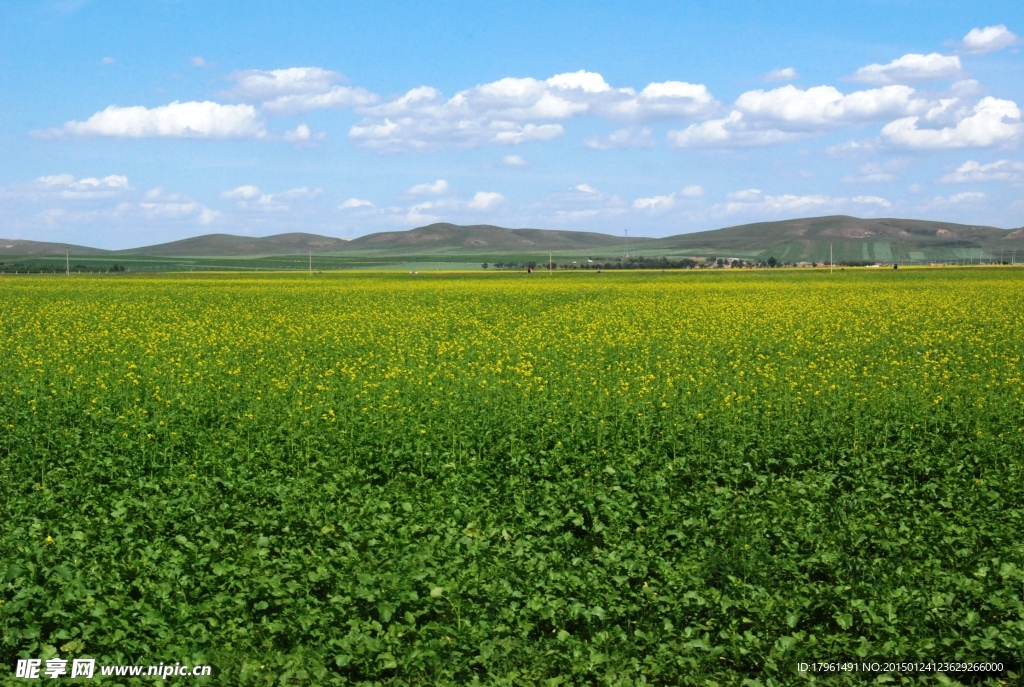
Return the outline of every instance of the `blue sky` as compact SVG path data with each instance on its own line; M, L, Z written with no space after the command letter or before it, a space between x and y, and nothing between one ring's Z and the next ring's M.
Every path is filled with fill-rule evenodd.
M300 230L347 238L441 221L587 230L661 236L764 220L841 213L869 217L912 217L1011 227L1024 226L1024 124L1019 107L1024 103L1023 6L1018 2L560 2L304 3L64 0L41 2L9 0L0 11L0 236L125 248L216 231L253 236Z

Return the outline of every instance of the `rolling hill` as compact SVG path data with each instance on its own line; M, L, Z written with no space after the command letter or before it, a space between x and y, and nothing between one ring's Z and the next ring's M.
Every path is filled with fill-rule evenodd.
M211 234L155 245L122 250L106 250L55 243L0 239L0 256L46 259L62 258L67 247L72 257L99 259L146 259L175 261L217 258L241 260L263 257L316 255L333 256L340 267L347 261L370 260L364 267L416 257L450 260L463 255L468 262L481 258L495 260L503 256L540 256L552 251L568 257L588 254L621 255L624 238L603 233L534 229L511 229L489 225L459 226L442 222L405 231L374 233L350 240L305 233L290 233L258 237ZM829 259L830 246L836 262L936 261L966 259L1024 259L1024 229L1007 230L986 226L894 218L864 219L847 216L827 216L733 226L715 230L676 235L658 239L629 237L629 251L631 255L763 258L773 255L783 262L823 262Z
M71 255L80 256L95 256L111 254L111 251L82 246L59 243L14 239L0 239L0 256L12 256L27 257L64 255L67 249Z
M735 254L739 257L773 255L785 262L812 261L822 262L828 259L830 244L836 261L948 260L962 258L998 258L1001 254L1019 250L1024 259L1024 229L1006 230L993 227L896 218L866 219L840 215L740 225L716 230L677 235L654 240L642 246L641 252L651 251L723 257Z
M161 244L111 252L115 255L172 256L178 257L199 256L238 256L304 254L310 251L316 253L343 250L349 241L342 239L307 233L287 233L264 237L247 237L224 234L210 234Z
M520 253L602 248L622 245L623 238L600 233L557 230L529 229L510 229L489 225L460 226L447 223L436 223L411 230L370 234L353 240L345 248L349 250L369 249L398 253L412 253L416 254L442 252L477 253L513 252ZM632 239L637 242L651 239Z

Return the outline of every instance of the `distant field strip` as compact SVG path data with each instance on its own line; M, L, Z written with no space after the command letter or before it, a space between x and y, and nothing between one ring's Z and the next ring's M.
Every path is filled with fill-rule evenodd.
M829 660L1000 661L1019 673L1024 634L1024 271L951 269L555 273L302 274L12 278L0 283L0 582L0 666L28 657L95 658L99 664L211 664L215 684L560 684L782 685L798 683L797 663ZM828 684L857 684L864 676L842 676Z

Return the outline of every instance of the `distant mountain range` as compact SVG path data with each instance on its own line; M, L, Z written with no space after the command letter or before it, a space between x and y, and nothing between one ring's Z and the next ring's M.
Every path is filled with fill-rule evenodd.
M222 234L210 234L167 243L122 250L107 250L56 243L0 239L0 256L36 257L69 255L87 257L225 257L321 254L386 256L539 254L553 251L575 254L589 251L614 255L626 250L635 255L679 255L730 257L774 256L786 262L825 260L831 248L837 260L886 261L896 259L948 259L952 257L993 257L1019 250L1024 261L1024 229L1006 230L993 227L907 219L863 219L847 216L829 216L750 224L657 239L615 236L601 233L536 229L511 229L488 225L461 226L439 223L404 231L377 233L349 240L304 233L288 233L265 237L247 237Z

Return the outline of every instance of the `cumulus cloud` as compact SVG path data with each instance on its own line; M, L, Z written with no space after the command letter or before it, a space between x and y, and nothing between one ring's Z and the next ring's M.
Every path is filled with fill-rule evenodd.
M862 208L866 206L891 207L891 202L879 196L855 196L851 198L813 194L809 195L784 194L778 195L767 195L756 189L749 189L728 194L726 203L716 206L715 211L719 214L727 215L741 213L774 214L797 212L815 212L830 211L845 208Z
M892 146L914 149L984 148L1010 143L1020 139L1024 131L1019 107L1012 101L986 97L979 101L968 115L961 118L955 125L938 128L920 128L922 117L916 116L901 118L886 125L881 132L881 140Z
M449 191L449 183L445 180L441 179L431 183L424 183L415 185L408 190L408 193L416 195L425 194L439 195Z
M859 204L877 205L883 207L891 207L892 203L886 199L878 196L866 196L863 195L859 196L855 196L850 200L854 203Z
M895 181L897 178L896 172L902 171L907 166L907 161L903 159L895 159L882 162L875 162L867 163L861 166L857 175L848 175L842 180L846 183L889 183Z
M504 196L500 193L496 192L482 192L475 193L474 198L467 203L467 207L479 210L485 210L504 200Z
M750 202L759 200L762 196L762 191L758 189L747 189L729 193L727 195L727 199L735 201Z
M535 125L531 124L520 125L512 122L479 119L471 121L433 121L409 117L394 120L387 118L378 122L367 120L350 128L349 136L352 140L365 147L384 151L424 151L437 149L447 142L462 147L473 147L488 143L499 144L518 144L535 141L547 141L564 135L564 128L558 124Z
M1004 25L996 25L982 28L974 28L964 36L962 43L963 50L968 53L975 54L981 54L1002 49L1018 43L1020 38L1012 32Z
M800 133L783 131L776 128L758 128L757 124L749 122L740 111L734 110L724 118L707 120L698 124L693 124L682 130L670 130L667 135L670 145L680 148L723 146L762 146L779 144L795 140L800 137Z
M336 85L346 78L341 73L316 67L296 67L276 70L247 70L235 72L229 76L237 83L231 93L240 99L252 102L261 102L263 111L273 115L292 115L317 109L344 108L371 105L379 100L379 96L362 88Z
M311 199L320 195L322 189L310 189L306 187L295 188L277 193L265 193L258 187L254 185L243 185L222 193L221 198L236 201L236 206L242 210L281 211L290 209L290 201Z
M586 194L600 194L597 190L589 184L584 183L574 186L575 190Z
M308 141L311 137L311 130L305 123L298 125L293 131L286 132L284 136L286 140L295 142Z
M791 81L800 77L796 69L791 67L773 69L762 76L765 81Z
M780 128L797 130L874 120L924 110L928 102L915 97L915 89L905 86L886 86L882 88L859 91L844 95L834 87L828 86L815 87L804 90L790 85L768 91L756 90L741 94L736 103L736 108L746 116L754 120L767 121Z
M198 68L206 67L208 63L203 57L199 56L193 56L190 60L190 64L195 67L200 67Z
M182 194L166 192L161 186L147 192L138 206L147 219L161 219L172 220L193 219L202 225L209 225L221 214ZM123 213L129 209L128 204L123 204L114 212Z
M803 89L788 85L776 89L747 91L739 96L732 111L726 116L693 124L682 130L673 130L668 133L669 144L681 148L708 146L764 146L790 142L804 135L825 131L845 125L865 122L925 111L931 103L917 97L913 88L901 84L843 94L834 87L822 86Z
M283 116L296 114L318 109L342 109L371 104L378 100L378 96L362 88L356 88L341 86L335 86L323 93L317 93L293 95L285 95L262 104L262 109L270 114Z
M39 177L30 183L4 187L0 187L0 198L35 201L44 200L89 200L111 198L131 190L127 176L120 175L110 175L103 177L90 177L78 178L70 174L57 174Z
M604 137L591 136L586 139L584 143L588 148L603 150L633 147L651 147L655 144L651 128L645 127L640 129L634 128L626 128L617 130Z
M106 66L115 64L115 59L111 57L108 56L103 58L102 57L101 64Z
M632 204L633 209L644 210L657 213L668 210L674 207L679 200L691 200L701 197L704 193L703 187L696 185L690 185L685 187L678 192L669 194L635 199Z
M955 171L942 177L940 181L947 183L1019 182L1024 181L1024 163L1007 160L999 160L994 162L983 164L977 161L969 160L957 167Z
M854 81L876 84L901 84L942 79L955 79L964 75L959 57L952 55L943 55L938 53L905 55L886 64L871 64L857 70L850 78Z
M633 207L639 209L657 211L671 209L675 204L675 194L669 194L637 199L633 201Z
M311 145L318 141L322 141L325 137L325 133L314 133L307 124L302 123L292 130L286 131L283 135L284 140L298 145L307 144Z
M326 92L337 82L345 79L341 73L316 67L297 67L288 69L268 70L247 70L235 71L229 76L236 84L232 92L236 97L253 102L272 100L284 96Z
M371 208L376 206L371 201L357 198L349 198L337 207L340 209L353 209L363 207Z
M613 88L597 73L580 71L556 75L546 80L509 77L463 90L446 99L438 90L428 86L414 88L403 95L371 107L359 107L365 118L350 129L350 138L361 145L382 150L428 150L448 145L471 147L487 144L512 144L550 140L565 134L561 121L584 115L592 115L621 120L635 120L671 117L692 118L712 113L717 104L705 86L679 81L650 83L639 92L631 88Z
M37 136L47 138L72 137L181 138L208 139L247 138L263 138L266 134L263 124L255 108L250 105L225 105L210 101L198 102L183 102L175 101L167 105L151 108L141 106L127 107L111 106L95 114L85 121L68 121L62 128L33 133Z
M522 156L516 155L509 155L502 158L501 164L508 167L525 167L528 163Z
M964 192L946 196L936 196L923 204L925 209L939 208L943 208L955 205L975 203L985 200L988 196L982 192Z

